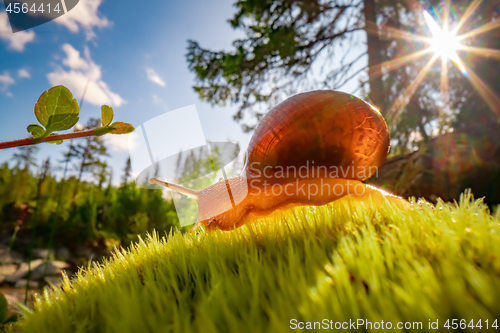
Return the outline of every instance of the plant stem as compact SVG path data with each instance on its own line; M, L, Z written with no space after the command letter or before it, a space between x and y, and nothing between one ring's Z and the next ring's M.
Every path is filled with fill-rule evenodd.
M78 138L91 136L95 135L95 129L90 130L65 134L51 135L45 138L40 141L33 137L23 139L4 142L0 142L0 149L4 149L23 146L30 145L34 145L43 142L48 142L61 140Z

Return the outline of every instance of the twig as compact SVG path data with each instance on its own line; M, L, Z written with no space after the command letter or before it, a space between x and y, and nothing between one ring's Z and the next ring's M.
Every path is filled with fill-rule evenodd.
M90 130L65 134L51 135L41 140L39 140L33 137L23 139L4 142L0 142L0 150L10 148L37 144L43 142L49 142L61 140L78 138L92 136L96 135L95 129Z

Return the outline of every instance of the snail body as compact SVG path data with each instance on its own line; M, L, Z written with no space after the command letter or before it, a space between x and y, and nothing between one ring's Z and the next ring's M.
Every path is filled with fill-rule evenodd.
M348 195L361 200L369 198L386 198L397 201L403 200L361 182L373 175L385 160L389 147L389 134L387 126L380 112L366 102L349 94L328 90L321 90L299 94L291 97L270 110L262 120L253 135L249 144L246 163L240 176L216 183L200 191L191 190L181 186L151 179L151 183L163 185L193 198L198 202L198 221L190 232L203 224L209 229L231 230L242 225L252 218L272 214L275 210L297 205L323 205Z

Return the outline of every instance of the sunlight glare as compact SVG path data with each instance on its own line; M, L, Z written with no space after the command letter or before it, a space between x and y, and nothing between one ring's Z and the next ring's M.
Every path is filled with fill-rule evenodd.
M453 31L449 31L446 26L440 27L431 15L427 11L423 11L424 19L433 36L430 40L431 47L435 54L441 56L444 60L449 59L454 62L456 66L460 69L462 73L466 74L466 71L458 56L457 51L458 50L464 47L459 43L459 39Z
M432 52L433 56L430 60L419 72L414 80L394 102L388 111L387 121L392 124L396 121L400 114L409 102L418 87L423 81L427 73L437 58L441 57L440 89L442 101L446 108L449 102L448 59L452 62L469 81L494 113L500 116L500 97L478 77L466 63L461 61L457 51L500 60L500 50L473 46L461 44L462 41L500 27L500 20L492 21L458 35L458 31L463 28L464 23L469 19L480 5L483 0L473 0L469 5L457 24L450 30L448 26L449 22L449 7L444 8L441 27L431 15L420 7L424 20L432 35L430 38L388 26L382 26L381 31L376 30L377 25L373 22L368 25L370 31L377 31L382 36L410 41L410 42L421 41L430 46L406 55L402 55L390 60L371 66L374 75L381 76L385 73L393 71L406 65L410 62Z
M444 58L452 58L458 49L462 47L459 42L458 38L452 31L448 31L448 29L439 27L437 23L427 11L424 11L424 18L433 36L433 37L430 41L432 47L436 54L437 54Z

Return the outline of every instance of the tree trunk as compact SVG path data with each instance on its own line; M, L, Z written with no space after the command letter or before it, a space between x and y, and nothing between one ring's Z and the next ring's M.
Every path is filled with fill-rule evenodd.
M383 48L382 42L381 42L376 21L377 17L375 0L364 0L364 7L363 11L365 18L365 30L367 34L368 71L370 90L369 96L370 102L384 114L387 109L385 103L383 83L380 70L376 66L382 63L381 56L381 51Z

